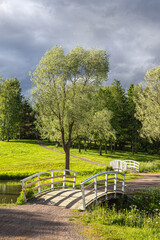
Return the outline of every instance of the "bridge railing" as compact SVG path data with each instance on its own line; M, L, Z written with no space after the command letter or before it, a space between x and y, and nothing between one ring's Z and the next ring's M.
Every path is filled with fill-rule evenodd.
M76 179L76 175L78 172L70 170L64 169L53 169L55 170L50 170L37 173L30 176L21 180L22 184L23 195L26 202L27 200L27 193L31 190L34 194L34 196L38 195L44 192L49 190L53 190L58 188L62 188L71 187L75 188ZM49 185L49 189L48 187Z
M138 172L140 171L140 163L136 161L132 160L124 160L124 161L127 165L127 169L132 169Z
M138 172L140 171L140 163L136 161L132 160L114 160L110 162L110 164L114 170L119 171L126 171L130 169L130 170L134 170Z
M107 199L109 194L112 193L114 193L114 198L116 198L116 194L119 193L124 194L125 178L125 174L113 171L105 171L107 172L102 172L94 175L89 178L88 178L80 183L82 192L83 205L83 209L85 210L87 205L94 201L97 201L99 197L105 196L105 199Z
M111 165L113 169L117 171L126 171L127 169L127 163L125 161L119 160L114 160L110 162L110 167Z

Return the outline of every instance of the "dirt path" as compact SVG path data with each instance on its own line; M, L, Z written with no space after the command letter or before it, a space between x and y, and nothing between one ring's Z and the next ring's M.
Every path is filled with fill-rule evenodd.
M142 176L142 178L131 180L133 181L126 182L125 192L128 193L140 190L145 188L154 187L160 187L160 173L155 174L147 173L138 173L138 175Z
M62 208L60 207L44 205L35 205L37 204L29 205L28 204L23 206L5 207L0 207L0 240L6 240L10 239L19 240L62 240L83 240L83 239L77 229L79 227L74 225L73 221L69 221L73 214L71 210Z
M91 163L94 164L102 166L108 166L105 164L101 163L87 159L88 158L84 158L70 154L71 157L72 155L72 157L80 159ZM58 152L59 153L65 154L65 153L54 149L50 148L45 145L40 141L37 141L38 144L46 149Z

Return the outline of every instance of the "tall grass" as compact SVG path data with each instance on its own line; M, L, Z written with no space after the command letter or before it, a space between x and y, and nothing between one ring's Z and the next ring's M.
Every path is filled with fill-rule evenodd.
M147 239L145 240L154 239L160 239L160 189L156 188L152 188L138 193L136 193L142 196L137 198L136 197L130 198L126 201L121 201L111 206L106 205L104 206L98 206L93 209L89 210L87 213L82 215L81 219L85 224L89 224L93 228L93 232L96 230L101 235L107 239L111 238L114 239L130 239ZM130 232L128 236L128 229L130 229ZM146 201L143 199L145 194ZM117 235L116 228L118 233ZM139 233L137 236L137 232Z

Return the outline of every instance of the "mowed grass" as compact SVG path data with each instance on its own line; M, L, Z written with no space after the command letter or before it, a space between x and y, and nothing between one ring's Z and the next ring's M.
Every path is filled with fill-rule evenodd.
M0 141L0 179L21 179L28 176L38 172L45 171L53 169L65 169L65 154L59 153L63 151L62 147L55 148L57 147L51 143L44 141L45 145L47 145L54 150L58 150L60 152L54 151L48 150L37 144L36 140L14 140L16 141L4 142ZM152 155L142 154L140 153L132 157L131 152L122 152L118 151L113 153L104 154L100 157L98 150L87 150L86 153L83 149L80 154L77 149L71 149L71 154L104 164L109 167L110 165L110 161L116 159L134 159L139 161L146 166L148 160L149 163L156 163L154 171L160 172L160 169L156 166L160 165L159 155ZM91 163L85 161L71 156L70 163L70 170L78 171L77 180L77 184L94 174L101 172L106 170L106 167L101 166ZM126 174L126 181L138 177L134 174Z
M42 147L37 144L36 141L27 140L23 141L24 140L20 141L0 142L0 179L21 179L35 173L48 170L55 169L65 169L65 156L64 154L49 150ZM70 170L79 171L78 177L78 182L77 183L94 174L98 172L105 171L105 167L103 167L72 157L71 156L70 165Z
M125 160L129 159L134 160L140 162L140 171L143 172L147 171L148 172L160 172L160 155L155 154L153 155L149 155L148 153L140 152L134 155L133 156L131 151L113 151L111 154L111 151L108 151L106 155L104 151L102 151L102 156L99 155L99 149L93 150L94 149L90 150L88 148L86 152L84 149L81 149L81 153L79 153L78 149L72 147L70 152L72 155L81 156L79 157L90 159L90 160L105 164L108 166L110 166L110 161L118 159L121 160ZM60 146L56 147L55 144L43 140L43 143L48 146L48 147L59 151L64 152L62 147Z

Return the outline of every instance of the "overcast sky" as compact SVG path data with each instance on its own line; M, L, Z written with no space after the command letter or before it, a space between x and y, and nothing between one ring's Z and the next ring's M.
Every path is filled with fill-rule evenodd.
M108 77L108 84L112 83L115 78L119 80L124 88L128 88L131 83L137 84L142 81L147 70L160 64L160 0L67 0L0 0L0 74L5 78L16 77L21 81L21 85L24 95L29 98L31 90L31 84L28 72L37 65L44 53L55 45L62 46L65 51L69 51L79 44L85 48L92 48L105 49L110 56L109 60L110 64L110 71Z

